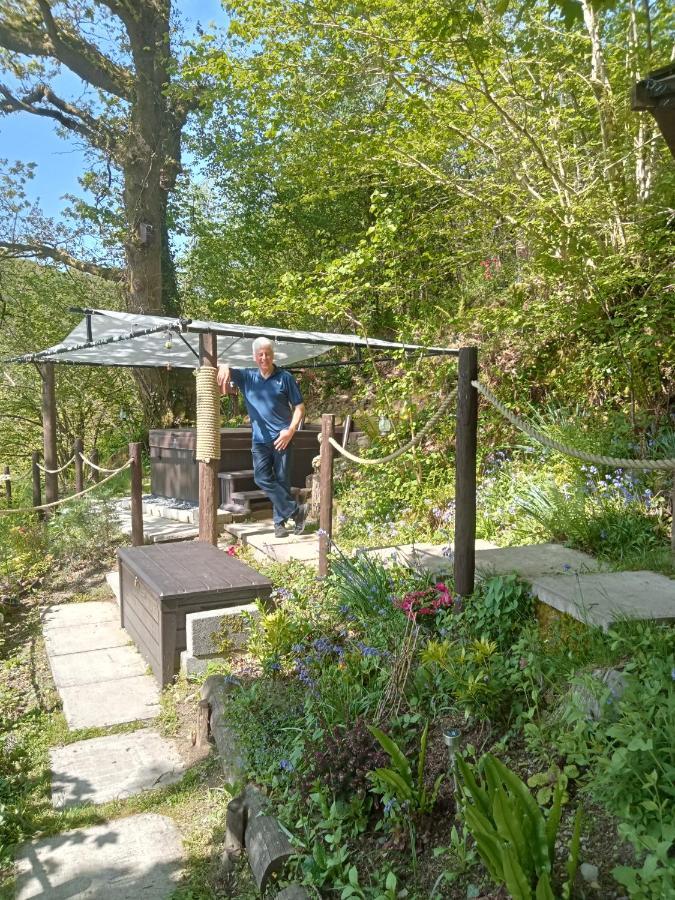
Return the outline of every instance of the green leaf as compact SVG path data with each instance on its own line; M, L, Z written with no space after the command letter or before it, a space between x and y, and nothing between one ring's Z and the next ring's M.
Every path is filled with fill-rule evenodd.
M514 852L511 848L503 847L502 858L505 884L513 900L531 900L532 896L532 892L529 881L518 861Z
M407 783L399 773L391 769L380 768L375 770L370 774L376 779L380 781L384 786L392 789L396 795L398 799L411 801L414 797L414 793L409 783Z
M508 842L512 847L516 857L528 878L532 878L535 873L535 868L531 850L523 833L517 812L502 788L498 787L495 791L493 799L493 810L494 820L500 837Z
M491 808L489 798L487 792L478 785L471 769L460 754L456 758L456 764L462 779L463 784L476 805L484 816L491 817Z
M549 859L552 866L555 853L555 844L562 812L562 801L564 793L564 788L563 779L559 778L555 787L553 802L546 822L546 839Z
M534 859L537 873L550 870L550 864L546 834L545 822L541 811L528 789L519 777L498 760L487 753L486 766L494 767L506 786L519 801L519 814L524 817L523 828L525 832L531 830L531 852Z
M396 743L382 731L374 726L368 726L370 731L386 752L390 757L394 767L412 788L412 775L409 762Z
M535 896L537 900L557 900L552 890L549 874L545 872L540 875L537 885Z

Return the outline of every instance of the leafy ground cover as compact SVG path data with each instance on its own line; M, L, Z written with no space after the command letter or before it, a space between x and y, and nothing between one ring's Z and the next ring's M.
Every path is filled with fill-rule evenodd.
M527 588L511 576L488 579L467 599L454 598L450 578L441 581L360 555L338 557L329 580L321 582L300 566L272 568L278 607L253 623L249 668L238 669L242 685L230 701L229 714L247 753L250 777L266 788L300 852L284 877L301 879L324 897L664 897L674 888L673 827L667 812L673 796L675 703L675 645L672 628L626 622L606 633L557 616L540 623ZM454 765L443 737L454 728L459 736Z

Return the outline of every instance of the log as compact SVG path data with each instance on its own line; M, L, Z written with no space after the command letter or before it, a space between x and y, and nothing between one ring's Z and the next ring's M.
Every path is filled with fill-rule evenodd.
M131 506L132 546L142 546L144 542L143 513L142 506L142 458L141 454L142 446L139 442L129 443L129 455L132 462L131 467Z
M39 461L40 455L38 451L33 451L31 459L32 477L32 503L33 507L38 507L42 504L41 489L41 472L39 466ZM39 519L44 518L44 511L38 510L37 515Z
M304 886L297 884L293 884L288 886L283 890L277 894L275 900L311 900L311 896Z
M320 501L319 520L321 533L319 539L319 577L325 577L328 573L328 554L330 550L332 535L333 499L333 449L329 441L334 435L334 427L335 417L331 414L323 414L322 419L321 446L320 455Z
M42 380L42 410L43 432L43 452L45 468L52 470L57 469L57 432L54 363L44 363L39 367ZM58 500L58 475L45 473L45 497L46 503L52 503Z
M455 499L456 507L454 553L454 567L455 589L458 594L465 597L473 593L475 572L476 490L477 425L478 392L470 383L478 378L478 356L476 347L461 347L459 353L459 363L456 420L456 462Z
M11 474L9 465L4 465L4 479L6 499L7 506L10 507L12 502L12 497Z
M74 461L75 479L75 493L81 493L84 489L84 464L81 456L84 446L82 438L76 438L74 442L73 452L75 457Z
M279 872L287 861L294 856L296 852L275 817L264 815L248 817L245 835L245 845L248 855L249 864L256 884L261 894L265 891L271 877Z
M208 700L201 699L198 705L198 715L196 737L196 746L201 749L208 745L209 729L210 705Z

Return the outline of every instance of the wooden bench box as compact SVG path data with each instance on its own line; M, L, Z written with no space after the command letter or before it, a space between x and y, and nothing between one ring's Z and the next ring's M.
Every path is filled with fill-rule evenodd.
M243 562L204 542L158 544L118 550L121 624L131 636L162 687L171 683L178 668L180 652L186 648L185 614L243 604L259 598L268 599L272 589L271 582Z

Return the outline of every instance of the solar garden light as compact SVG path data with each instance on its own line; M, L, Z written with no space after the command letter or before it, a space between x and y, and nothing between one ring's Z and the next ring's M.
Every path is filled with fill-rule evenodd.
M448 753L449 767L453 774L453 779L455 783L455 790L457 789L455 769L456 754L459 747L459 743L461 736L461 732L455 728L450 728L443 731L442 735L444 744L448 747Z
M165 339L164 348L171 351L173 343L172 338L172 333L168 329L165 335Z
M378 425L379 431L381 435L385 436L390 432L392 428L392 424L389 418L383 415L379 417Z

